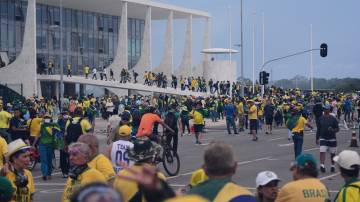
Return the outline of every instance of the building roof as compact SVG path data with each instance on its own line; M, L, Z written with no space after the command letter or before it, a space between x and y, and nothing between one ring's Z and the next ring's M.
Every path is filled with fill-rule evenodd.
M207 54L223 54L238 53L239 51L234 49L218 48L212 48L208 49L204 49L200 52L202 53Z
M156 20L160 20L167 19L170 10L174 11L174 18L187 18L191 14L193 18L209 18L210 14L206 12L172 5L148 0L127 0L128 4L128 17L130 18L145 19L146 9L149 5L152 9L152 19ZM73 9L89 11L117 16L120 16L121 14L122 3L126 1L119 0L37 0L37 3L46 4L56 6L60 6L60 1L62 1L63 8L73 8Z

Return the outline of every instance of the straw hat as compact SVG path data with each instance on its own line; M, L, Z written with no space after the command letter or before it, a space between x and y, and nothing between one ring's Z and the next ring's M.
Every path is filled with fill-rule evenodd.
M32 148L26 144L25 143L22 139L18 139L14 141L13 141L8 144L8 154L7 152L6 157L10 157L17 152L21 150Z

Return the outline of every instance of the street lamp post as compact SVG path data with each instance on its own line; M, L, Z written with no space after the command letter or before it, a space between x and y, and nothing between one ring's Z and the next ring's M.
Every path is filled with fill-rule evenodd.
M244 84L245 86L244 78L244 74L243 57L244 59L243 54L243 45L244 47L243 38L243 0L241 0L241 43L240 41L241 47L241 96L244 97Z
M63 68L63 34L62 35L63 22L62 14L63 14L62 0L60 0L60 101L59 99L60 106L60 110L62 113L64 94L64 88L63 73L64 75Z

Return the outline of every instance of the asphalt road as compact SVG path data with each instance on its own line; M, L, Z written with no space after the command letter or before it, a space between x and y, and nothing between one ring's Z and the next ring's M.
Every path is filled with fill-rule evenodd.
M293 146L292 141L287 140L287 130L284 128L278 128L274 130L272 135L265 135L264 131L259 130L259 141L255 142L251 141L251 136L248 135L248 131L240 133L240 135L227 135L223 120L214 124L208 121L206 132L202 138L203 145L195 145L195 138L192 136L187 136L179 137L179 151L181 163L181 167L179 176L169 177L168 181L175 190L188 184L191 173L202 165L202 157L204 148L212 141L217 140L223 141L232 145L234 149L238 165L237 171L233 178L238 184L248 188L254 192L255 190L255 180L257 173L266 170L274 171L282 179L280 186L292 180L291 172L289 170L290 164L294 159ZM56 202L61 200L61 195L64 188L65 179L62 178L60 169L55 169L52 180L45 181L41 180L40 165L37 165L33 173L36 188L35 201L47 201ZM332 197L334 197L339 189L344 183L337 170L336 173L330 173L330 159L328 154L326 161L327 171L325 174L320 173L319 177L326 185L330 191ZM305 131L303 151L314 155L319 159L319 149L315 142L315 131ZM351 134L351 130L346 130L342 127L341 131L337 135L339 152L345 149L351 149L359 152L360 148L349 148ZM105 144L105 135L104 131L106 123L98 119L96 133L100 141L100 146ZM163 170L162 165L158 165L159 169ZM104 150L104 145L100 147Z

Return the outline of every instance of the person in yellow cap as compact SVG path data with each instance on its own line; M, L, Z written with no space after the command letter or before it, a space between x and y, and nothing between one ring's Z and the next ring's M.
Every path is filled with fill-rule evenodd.
M102 173L108 182L111 183L113 182L115 175L114 169L113 169L111 161L104 155L99 153L99 142L96 136L94 135L81 135L78 140L78 142L82 142L88 145L90 149L90 161L88 162L88 166L97 170Z
M31 172L27 168L30 162L29 152L30 146L26 145L22 139L18 139L8 144L8 152L6 156L9 160L9 164L6 164L1 171L7 179L11 182L12 186L15 190L13 193L13 197L11 202L19 201L24 202L29 202L33 201L33 197L35 192L34 180Z
M130 140L131 136L132 129L128 125L124 125L120 127L119 127L117 132L115 134L115 141L109 145L107 151L107 155L110 159L114 168L116 173L117 173L123 168L120 164L120 162L124 163L129 166L131 166L135 163L127 157L127 150L132 149L133 149L134 145Z

